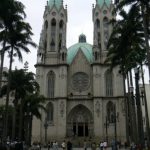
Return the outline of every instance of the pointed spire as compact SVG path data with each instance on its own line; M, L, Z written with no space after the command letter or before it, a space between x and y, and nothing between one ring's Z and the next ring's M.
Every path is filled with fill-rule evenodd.
M56 8L59 9L60 9L61 5L62 7L63 1L64 0L49 0L49 1L48 5L52 8L54 6L58 7Z

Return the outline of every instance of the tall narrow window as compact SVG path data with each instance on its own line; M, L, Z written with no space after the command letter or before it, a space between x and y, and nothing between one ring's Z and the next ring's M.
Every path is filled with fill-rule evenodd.
M104 33L103 32L104 36L104 44L106 50L107 48L107 47L109 36L109 22L107 17L104 17L103 21L103 25Z
M59 23L59 33L60 31L59 36L59 52L61 50L62 46L62 38L64 30L63 31L64 27L64 23L62 19Z
M55 43L56 29L56 20L53 18L51 22L51 44L50 42L51 49L49 50L54 51L55 51Z
M107 30L108 30L109 24L108 25L109 22L107 17L104 17L103 22L103 28Z
M96 23L96 28L98 28L99 30L100 26L100 22L99 19L97 19L95 25Z
M53 114L54 110L53 105L51 102L49 102L46 107L47 113L47 118L46 118L49 123L52 122L53 122Z
M109 70L107 70L105 74L105 84L106 92L106 96L113 96L113 78L112 80L113 76L112 78L112 72Z
M55 36L56 30L56 20L53 18L51 22L51 30L52 36Z
M53 38L50 45L51 47L51 51L55 51L55 43Z
M48 94L49 99L50 98L54 98L55 84L55 76L54 72L50 71L48 74L48 92L47 90Z
M48 21L46 19L44 26L47 32L48 26Z
M106 108L107 112L107 118L109 123L115 123L116 111L115 103L114 105L110 100L107 104Z
M59 23L59 26L60 30L63 30L64 23L62 19Z

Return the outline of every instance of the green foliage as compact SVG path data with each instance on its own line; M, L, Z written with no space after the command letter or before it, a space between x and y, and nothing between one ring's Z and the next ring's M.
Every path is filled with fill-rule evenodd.
M32 116L36 116L37 118L41 119L41 115L40 111L41 109L45 111L46 111L45 107L43 105L45 102L45 97L36 93L37 94L28 95L25 97L24 106L24 112L26 112L32 114Z
M127 12L123 10L120 11L119 14L121 17L121 19L119 20L113 20L114 28L109 40L108 44L108 48L109 52L108 51L106 62L111 62L111 67L113 67L119 65L120 67L120 71L124 73L126 73L136 66L137 64L141 64L146 58L146 51L144 37L144 33L143 29L141 16L139 8L134 5L130 8L129 12Z
M39 86L37 82L35 80L35 74L31 72L24 72L26 71L23 69L18 70L16 68L11 74L10 89L12 91L15 93L15 99L23 99L27 94L38 93L39 91ZM1 96L6 95L7 91L7 84L3 86L1 92ZM8 78L8 74L6 71L4 74L6 78Z

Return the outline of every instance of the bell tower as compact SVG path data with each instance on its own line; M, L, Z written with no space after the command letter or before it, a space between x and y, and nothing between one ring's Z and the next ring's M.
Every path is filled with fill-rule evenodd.
M93 4L93 24L94 30L93 43L93 47L94 61L96 62L103 63L105 59L107 52L107 45L111 31L112 29L110 23L109 25L109 21L113 18L112 13L113 7L114 7L111 1L112 0L96 0L96 5L94 6Z
M63 0L49 0L47 3L43 17L44 18L44 22L41 34L38 52L38 58L37 62L40 64L50 65L51 64L55 64L66 63L66 57L67 53L66 46L66 37L67 19L67 5L64 9L63 2Z

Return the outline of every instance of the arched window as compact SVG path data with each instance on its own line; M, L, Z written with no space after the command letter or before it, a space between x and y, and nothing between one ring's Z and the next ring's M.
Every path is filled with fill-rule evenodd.
M44 45L44 49L46 52L47 46L47 41L45 39Z
M101 35L99 31L97 36L98 38L98 45L100 49L101 47Z
M46 19L44 26L47 31L48 25L48 21Z
M53 18L51 22L51 36L54 37L55 37L56 29L56 20Z
M107 17L104 17L103 20L103 28L108 30L109 24L108 25L109 21Z
M110 100L107 104L106 108L107 114L107 118L109 123L115 123L116 109L115 104L113 104Z
M50 47L50 51L55 51L55 43L56 29L56 20L53 18L51 21L51 40Z
M62 19L59 23L59 28L62 29L63 29L64 23Z
M48 98L54 98L55 86L55 75L53 71L50 71L48 74L47 79L48 77L48 92L47 90L48 94Z
M62 46L62 33L60 33L59 36L59 52L61 50Z
M51 102L49 102L46 107L47 113L47 118L46 118L48 122L53 122L53 114L54 110L53 105Z
M105 74L105 84L106 92L106 96L113 96L113 79L112 72L109 70L107 70Z
M99 19L96 19L95 25L96 23L96 28L98 28L99 30L100 26L100 22Z
M53 38L50 44L51 48L51 51L55 51L55 43Z
M107 17L104 17L103 21L104 35L104 44L106 50L107 48L107 47L109 36L109 21Z
M65 59L65 55L63 51L62 56L62 61L66 60Z

